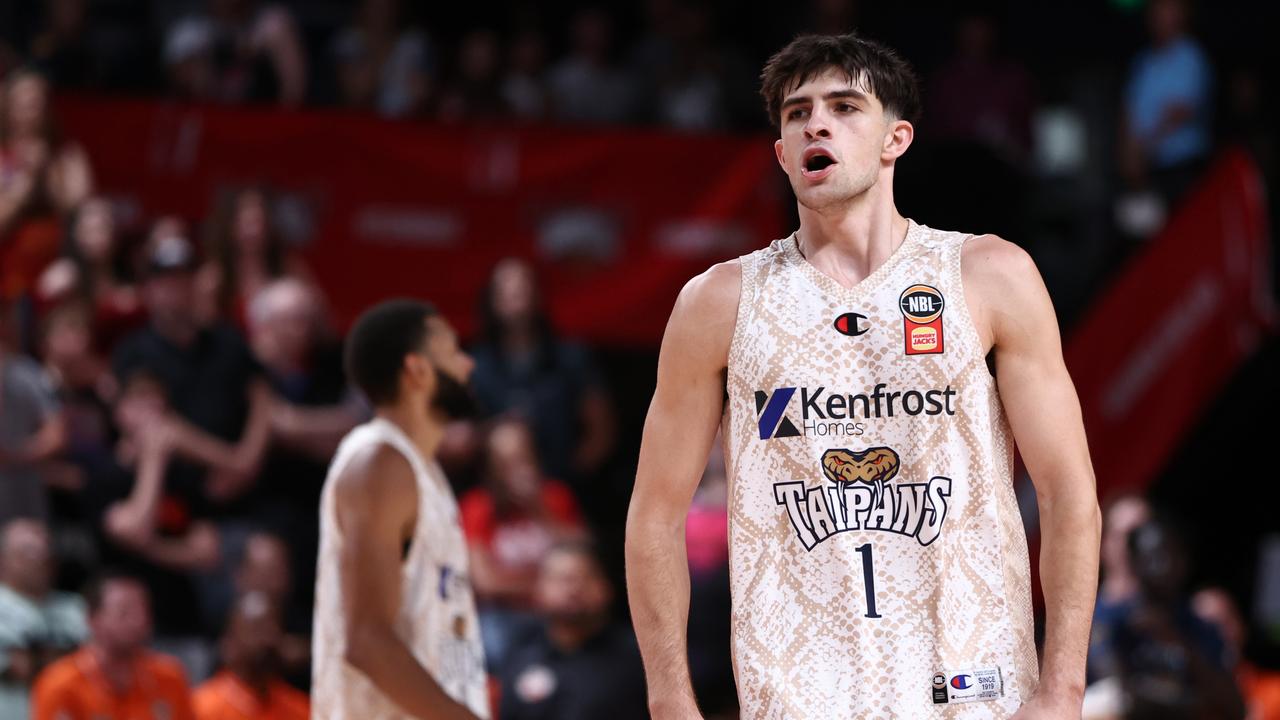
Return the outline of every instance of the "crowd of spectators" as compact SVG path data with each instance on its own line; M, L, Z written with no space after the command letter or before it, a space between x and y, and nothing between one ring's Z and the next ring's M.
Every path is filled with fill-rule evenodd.
M1089 685L1084 699L1084 720L1143 720L1149 718L1280 718L1280 671L1258 668L1246 652L1247 626L1231 593L1217 587L1189 588L1189 557L1179 524L1138 495L1123 495L1111 500L1104 512L1102 576L1095 612L1088 658Z
M319 496L328 463L342 436L371 413L363 397L349 389L341 367L341 337L329 324L324 291L278 229L279 208L269 188L246 184L212 198L207 219L155 216L142 232L129 233L112 201L97 194L90 160L69 140L37 132L54 126L45 79L20 70L7 79L4 110L6 150L36 141L45 166L31 171L36 189L19 193L0 240L6 279L0 318L0 718L124 717L136 708L162 708L172 718L306 717ZM488 658L503 717L597 717L606 703L643 694L638 652L612 581L592 540L592 525L579 500L615 451L614 405L587 347L560 337L546 313L533 267L523 260L497 262L478 306L481 331L473 346L478 417L450 428L444 459L459 482L462 518L472 557ZM29 166L19 163L7 177L12 185Z
M0 718L116 717L163 702L171 718L305 717L320 487L336 444L370 409L342 377L340 332L330 325L323 288L281 231L272 188L247 183L213 197L205 219L160 215L128 224L95 182L91 157L60 129L50 109L50 89L130 90L201 102L336 105L398 118L580 124L646 123L693 131L759 127L752 53L724 42L713 3L651 0L633 29L603 7L579 7L563 17L564 38L552 37L531 8L513 10L510 27L477 26L451 40L416 21L413 6L392 0L332 5L326 32L301 6L241 0L152 4L51 0L30 16L9 10L22 33L0 32L0 679ZM591 348L559 334L545 308L534 265L511 257L495 264L479 306L472 351L479 418L451 427L441 455L458 487L486 651L501 718L596 718L644 708L639 660L611 568L600 547L599 479L629 439ZM1238 716L1280 717L1280 678L1246 657L1244 622L1231 595L1215 587L1189 591L1177 526L1154 514L1141 497L1126 497L1110 505L1086 711L1096 718ZM1116 216L1125 231L1145 235L1202 171L1212 148L1213 67L1195 39L1183 0L1151 0L1150 45L1136 56L1124 88L1115 169L1127 192ZM1026 66L1004 50L992 15L974 11L957 20L952 54L925 78L936 149L1014 198L1037 153L1035 88ZM687 524L691 585L690 672L709 716L732 712L735 691L728 653L727 487L722 457L714 456L695 497ZM1265 157L1270 148L1256 71L1232 69L1222 127ZM858 21L857 2L826 0L809 4L787 27L844 31Z

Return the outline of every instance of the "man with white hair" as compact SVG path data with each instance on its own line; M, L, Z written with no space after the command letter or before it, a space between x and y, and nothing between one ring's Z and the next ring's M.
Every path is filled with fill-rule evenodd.
M0 720L28 717L30 685L42 667L63 654L77 648L88 634L85 605L79 596L52 590L52 557L48 530L42 522L26 518L12 520L0 528Z

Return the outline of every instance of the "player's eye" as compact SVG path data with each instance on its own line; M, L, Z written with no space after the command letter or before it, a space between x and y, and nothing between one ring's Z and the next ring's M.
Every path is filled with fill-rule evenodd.
M788 114L788 120L802 119L807 113L806 109L800 108L793 108Z
M837 112L852 112L857 110L857 108L851 104L847 103L841 103L837 105Z

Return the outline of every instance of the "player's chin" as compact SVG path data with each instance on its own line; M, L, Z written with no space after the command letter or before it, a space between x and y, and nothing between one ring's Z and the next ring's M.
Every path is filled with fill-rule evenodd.
M813 209L819 209L827 206L836 201L840 200L844 195L834 183L815 184L805 183L803 184L793 184L793 190L799 203L804 206Z

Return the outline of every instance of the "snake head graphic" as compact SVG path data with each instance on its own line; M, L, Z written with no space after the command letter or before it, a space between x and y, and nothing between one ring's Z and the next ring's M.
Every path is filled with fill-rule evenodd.
M833 482L839 484L851 484L858 482L883 485L898 473L900 463L898 454L892 449L885 447L873 447L860 452L843 449L829 449L823 455L821 461L825 476Z

